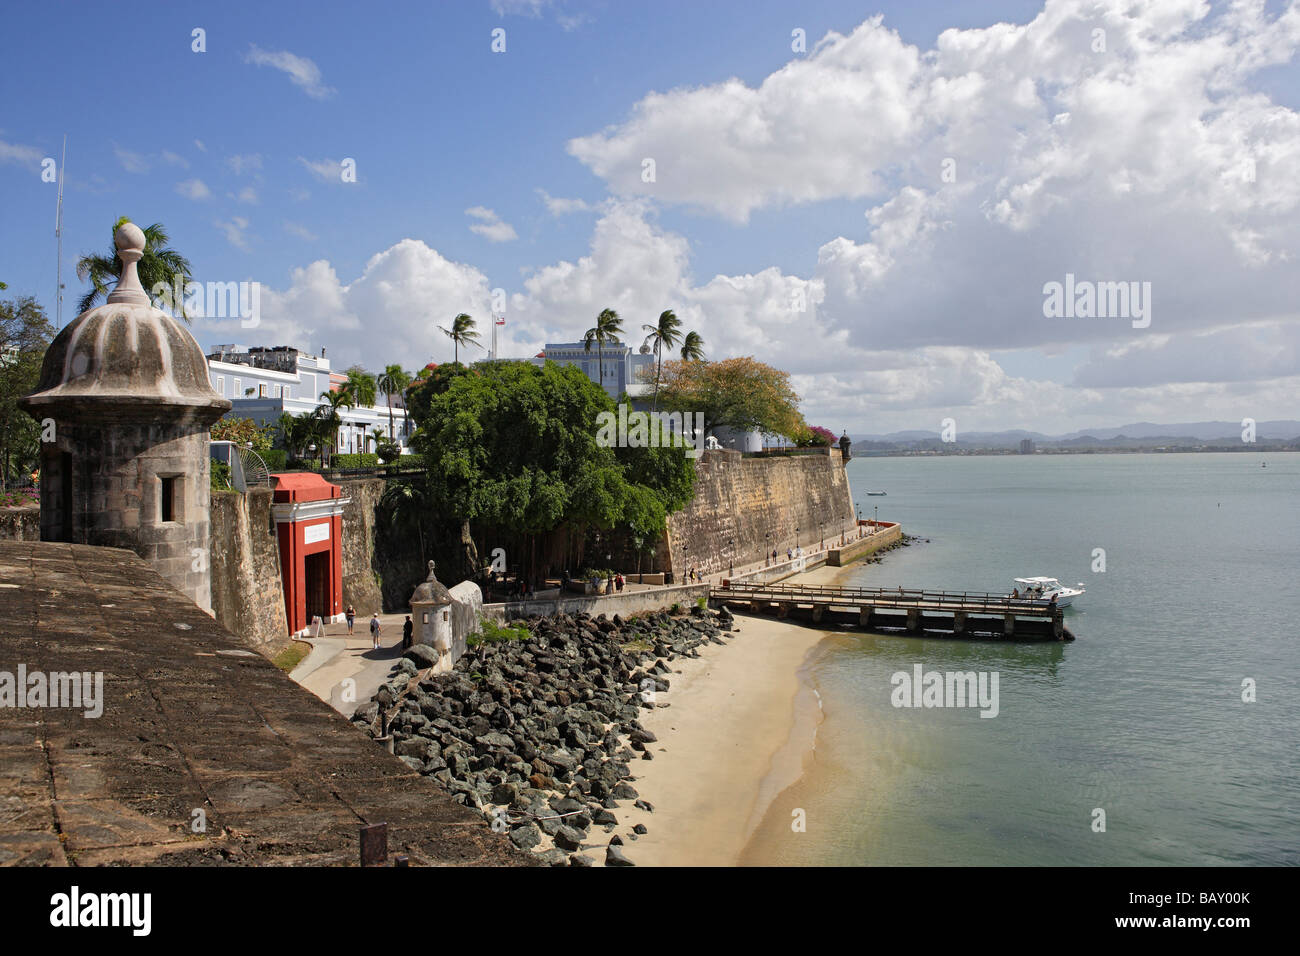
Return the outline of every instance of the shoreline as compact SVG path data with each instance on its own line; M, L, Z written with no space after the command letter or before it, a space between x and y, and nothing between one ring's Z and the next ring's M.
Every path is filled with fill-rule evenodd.
M656 812L633 809L619 817L625 853L640 866L737 866L749 854L758 830L779 796L803 778L816 754L816 735L825 714L811 672L821 642L835 633L781 620L736 614L737 631L725 645L702 648L700 657L674 673L671 690L659 696L668 707L657 708L641 722L659 738L651 747L656 760L638 766L637 790ZM848 569L823 567L796 576L802 583L833 583ZM631 842L627 830L642 823L648 831Z
M641 721L659 739L648 747L656 759L638 764L635 786L641 797L655 807L654 813L630 807L620 814L619 832L627 855L639 866L735 866L772 800L803 773L804 748L789 753L792 712L802 684L797 674L824 634L778 621L736 616L739 629L726 644L701 648L700 657L673 674L671 690L659 695L660 706ZM775 770L786 779L779 788L765 790L763 784ZM648 830L632 842L627 831L640 823Z

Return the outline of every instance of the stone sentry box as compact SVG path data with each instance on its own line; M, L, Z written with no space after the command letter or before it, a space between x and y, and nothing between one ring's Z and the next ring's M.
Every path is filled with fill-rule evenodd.
M456 662L468 649L467 639L477 628L482 609L482 594L478 586L470 582L463 582L450 591L436 579L434 561L428 561L429 573L427 579L416 588L409 601L414 629L413 638L415 643L429 646L439 654L433 670L438 673L450 671Z
M145 236L138 226L126 221L114 233L123 274L105 304L82 313L59 333L45 354L38 389L19 404L43 426L53 423L53 439L41 442L41 539L130 549L151 563L165 578L205 610L211 611L209 544L209 429L232 405L211 388L204 354L190 333L172 317L153 307L138 280L137 263L144 253Z

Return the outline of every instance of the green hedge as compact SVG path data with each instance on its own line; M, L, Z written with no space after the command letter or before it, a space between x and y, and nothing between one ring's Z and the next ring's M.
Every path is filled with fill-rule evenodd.
M379 466L379 456L370 452L365 454L336 454L331 460L331 467L339 469L366 468L374 468Z
M287 452L282 449L272 449L259 453L271 472L281 471L285 470L287 459Z

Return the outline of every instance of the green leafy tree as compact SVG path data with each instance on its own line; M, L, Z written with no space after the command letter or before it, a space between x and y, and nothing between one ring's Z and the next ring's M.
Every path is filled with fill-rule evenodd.
M549 362L542 368L523 363L499 363L451 378L446 389L411 409L420 427L414 441L425 462L431 505L440 513L462 523L462 541L471 522L529 536L550 532L567 525L572 529L611 529L634 521L649 533L661 533L666 512L688 500L695 467L680 449L616 449L597 443L597 415L615 410L610 397L577 368ZM656 483L642 485L629 475Z
M44 354L55 334L54 329L34 297L25 296L0 302L0 490L6 490L11 479L30 474L38 466L41 429L39 422L17 406L18 400L37 389Z
M461 345L472 345L482 348L478 340L480 335L476 330L476 321L466 313L460 313L453 319L451 329L439 327L442 332L452 339L454 346L454 362L458 363L458 350Z
M705 357L703 349L704 341L696 331L689 331L682 341L681 357L684 362L703 361Z
M182 291L191 279L191 266L187 258L169 246L170 238L162 223L155 223L143 229L145 240L144 254L137 264L137 273L146 294L160 283L170 289L178 284ZM79 301L79 311L83 312L93 307L101 298L106 299L109 292L108 283L117 281L121 274L121 262L117 257L115 240L110 236L110 254L106 256L95 254L85 254L79 259L76 268L78 279L91 282L91 288ZM186 321L190 320L182 302L171 303ZM120 217L113 227L113 234L124 223L129 221L129 217ZM159 299L154 298L155 305L160 305Z
M389 442L395 441L392 399L394 395L403 395L412 382L411 376L405 372L400 364L391 364L386 366L384 372L378 376L377 385L379 392L385 396L389 414Z
M253 450L259 453L270 450L273 445L275 431L277 426L272 424L260 425L251 418L231 416L226 416L214 423L210 430L211 439L215 441L230 441L241 447L245 447L251 444Z
M606 308L598 315L596 324L585 332L583 340L585 350L590 351L594 343L597 347L600 384L603 390L604 385L603 364L603 349L606 344L619 344L619 337L623 332L620 318L615 310Z
M643 330L648 332L645 342L652 344L656 362L654 385L654 399L652 403L652 410L657 409L660 378L662 367L662 353L664 349L670 350L676 347L681 335L681 322L671 310L664 310L655 325L643 325Z
M446 392L454 380L463 376L480 374L477 368L471 369L457 363L444 363L433 368L424 368L421 373L405 390L405 401L408 415L415 424L428 420L430 413L430 406L435 397Z

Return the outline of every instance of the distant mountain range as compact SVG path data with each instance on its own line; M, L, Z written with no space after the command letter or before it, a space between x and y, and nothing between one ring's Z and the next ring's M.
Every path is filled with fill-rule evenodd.
M943 443L939 431L907 430L884 434L850 436L857 451L884 450L926 450L1019 449L1022 440L1031 439L1039 450L1069 450L1147 448L1193 448L1206 445L1236 447L1243 446L1241 422L1211 421L1169 424L1143 422L1114 427L1088 428L1059 435L1023 430L957 432L955 443ZM1300 446L1300 420L1275 420L1255 423L1256 444L1272 447Z

